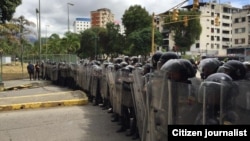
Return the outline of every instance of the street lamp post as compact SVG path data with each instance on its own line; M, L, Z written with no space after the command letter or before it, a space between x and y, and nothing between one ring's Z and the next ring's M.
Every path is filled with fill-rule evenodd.
M46 36L45 40L46 52L46 61L47 59L47 27L49 27L49 25L46 25Z
M40 4L40 0L39 1L39 9L38 10L39 14L38 12L39 16L39 21L38 19L39 23L39 31L38 35L39 41L39 62L41 62L41 11Z
M0 49L1 65L1 69L0 80L0 91L3 91L4 89L4 83L2 81L2 77L3 71L2 67L4 66L2 66L3 60L2 62L3 57L2 53L3 55L3 49Z
M68 33L70 30L70 26L69 13L69 6L73 6L75 5L71 3L67 3L68 15Z

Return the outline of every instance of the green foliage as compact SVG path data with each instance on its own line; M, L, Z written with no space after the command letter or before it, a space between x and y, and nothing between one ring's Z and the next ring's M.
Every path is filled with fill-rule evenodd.
M133 55L149 55L149 54L151 51L151 46L152 32L152 28L148 27L141 30L132 32L129 36L128 38L129 42L134 43L130 46L129 55L135 56ZM160 32L159 31L155 31L155 43L159 45L161 45L162 41L162 36Z
M142 29L150 26L151 24L152 19L148 12L147 12L145 8L143 8L139 5L133 5L135 6L130 6L129 9L125 10L125 11L122 18L122 22L126 30L125 31L126 36L127 36L131 33L137 30L141 30Z
M6 21L10 21L12 19L14 12L15 14L16 7L20 5L22 2L22 0L1 0L0 3L0 8L2 11L2 17L1 19L2 23L6 23Z
M164 29L167 29L173 32L174 33L173 38L174 41L176 46L179 48L179 51L184 52L188 50L190 50L191 45L195 43L195 40L199 39L202 29L200 23L200 13L199 13L196 11L180 11L179 14L179 21L175 22L172 21L172 17L170 16L166 17L165 22L166 23L164 27ZM185 26L183 21L185 16L189 17L188 18L188 26Z

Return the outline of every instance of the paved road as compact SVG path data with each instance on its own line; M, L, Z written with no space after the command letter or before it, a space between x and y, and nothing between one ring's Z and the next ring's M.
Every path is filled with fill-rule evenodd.
M127 141L132 140L132 137L127 137L124 132L122 133L116 133L116 130L120 128L117 122L111 122L111 114L108 114L106 110L102 110L102 108L97 106L93 106L92 103L88 103L81 106L64 106L44 108L32 109L26 109L6 111L0 111L0 141ZM29 97L35 95L47 95L51 93L65 92L70 91L70 89L56 86L54 85L47 85L45 86L20 89L0 92L0 100L5 100L4 102L6 103L8 99L15 99L21 97ZM29 81L25 80L18 80L14 81L10 81L4 83L6 87L12 87L19 86L25 84L29 84ZM37 83L43 83L42 81Z
M124 132L122 133L118 133L114 132L120 127L116 122L111 122L111 114L97 106L93 106L92 104L81 106L57 107L37 109L33 109L13 111L5 111L0 113L0 140L3 141L127 141L131 140L132 141L131 137L127 137Z

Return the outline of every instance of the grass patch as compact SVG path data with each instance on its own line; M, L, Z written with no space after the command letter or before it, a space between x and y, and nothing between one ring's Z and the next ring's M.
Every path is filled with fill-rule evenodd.
M2 67L2 80L4 81L9 80L24 79L28 78L27 65L29 64L25 63L24 62L23 67L20 62L12 62L14 63L7 64L3 64Z

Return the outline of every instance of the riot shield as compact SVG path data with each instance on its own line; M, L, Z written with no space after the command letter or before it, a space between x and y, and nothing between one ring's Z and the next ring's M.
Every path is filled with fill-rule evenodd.
M239 120L238 115L235 109L236 98L238 94L238 89L236 84L232 81L225 81L217 82L209 81L205 81L201 83L199 90L198 97L198 101L201 106L200 111L197 116L195 120L195 124L210 125L223 125L234 124L238 122Z
M239 92L236 98L236 103L235 108L237 115L238 113L239 119L235 124L250 124L250 93L250 81L248 80L240 80L242 81L237 81L235 82L237 85Z
M115 94L116 100L114 102L114 106L115 108L114 107L114 112L119 114L120 115L122 114L121 111L122 113L121 108L122 90L122 75L121 70L117 70L115 74L115 89L116 93L114 93L113 97Z
M131 85L132 87L131 83L132 85L132 76L129 70L130 69L122 69L122 72L121 70L122 75L121 79L122 83L121 86L122 84L121 99L121 104L127 107L133 107L134 105L133 106L132 92Z
M107 68L104 68L103 66L102 70L101 83L101 95L104 99L108 99L108 83L107 76L108 78Z
M154 74L150 76L149 80L146 85L146 111L148 119L147 120L147 125L146 130L147 128L147 133L145 139L147 141L155 140L156 141L161 139L159 138L165 138L163 137L159 137L159 133L160 133L158 129L156 129L156 124L157 120L156 118L160 114L165 114L165 111L161 111L159 103L160 100L162 95L161 94L163 84L164 76L162 72L154 72ZM165 131L167 131L166 129Z
M111 104L113 108L113 110L117 107L113 106L115 105L116 97L115 93L116 95L115 82L115 71L111 69L108 69L107 72L108 78L107 76L108 80L108 82L107 80L109 87L108 86L109 90L108 90L110 94L110 95L109 99Z
M145 98L145 93L143 93L143 85L142 80L143 82L143 77L140 70L137 67L134 71L133 69L132 76L133 81L132 85L133 87L132 94L133 102L135 109L137 124L139 132L139 137L140 135L141 140L145 140L146 136L147 119L146 106L146 101L144 100Z

